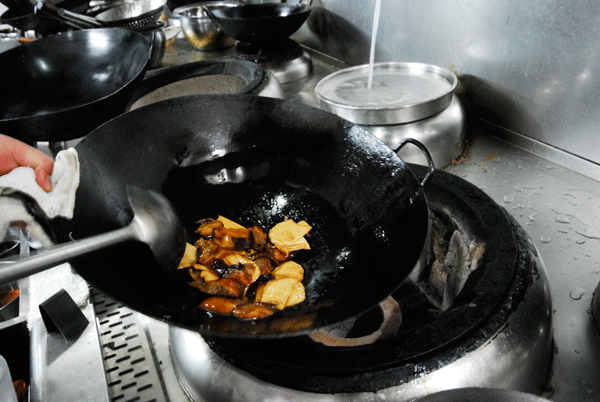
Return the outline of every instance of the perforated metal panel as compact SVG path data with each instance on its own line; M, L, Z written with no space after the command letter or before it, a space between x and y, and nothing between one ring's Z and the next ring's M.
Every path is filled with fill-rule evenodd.
M128 402L151 402L168 401L165 390L164 382L161 377L157 359L144 325L139 321L141 316L103 293L94 290L92 293L105 368L111 401Z

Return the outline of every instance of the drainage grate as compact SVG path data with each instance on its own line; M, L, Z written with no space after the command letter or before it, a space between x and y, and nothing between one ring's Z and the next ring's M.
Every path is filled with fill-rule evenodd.
M101 292L94 289L92 293L93 301L102 350L102 354L109 390L110 400L116 402L156 402L169 401L165 390L164 383L159 373L156 357L144 325L140 322L138 314Z

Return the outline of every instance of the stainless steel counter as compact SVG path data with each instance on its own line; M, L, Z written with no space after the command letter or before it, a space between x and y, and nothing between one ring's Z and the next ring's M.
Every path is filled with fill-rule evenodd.
M444 169L467 180L481 188L499 204L507 209L525 229L539 249L548 271L554 310L555 354L550 399L563 402L572 401L600 401L600 337L592 321L590 309L593 292L600 279L600 183L594 180L551 162L528 151L488 135L487 129L477 129L464 159L458 164Z

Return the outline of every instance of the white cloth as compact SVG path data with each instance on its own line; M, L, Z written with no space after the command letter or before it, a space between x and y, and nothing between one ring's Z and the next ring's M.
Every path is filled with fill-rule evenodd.
M34 169L27 167L19 167L4 176L0 176L0 242L4 239L11 223L20 222L20 226L24 226L31 236L45 247L53 244L39 223L28 212L20 199L9 195L20 193L27 195L36 201L41 210L50 218L63 217L69 219L73 217L76 190L79 184L79 162L77 152L73 147L58 153L55 159L53 173L51 177L52 191L47 193L36 183ZM85 307L89 300L89 287L86 281L73 271L69 264L62 264L29 277L28 284L28 291L29 306L27 318L29 329L41 316L38 306L63 288L68 293L79 307Z
M17 192L21 192L33 198L48 217L52 219L58 216L62 216L69 219L72 218L75 200L75 193L79 183L79 164L77 152L73 147L58 153L55 160L53 173L51 177L52 191L47 193L37 184L34 170L29 167L19 167L7 174L0 177L0 195L8 195Z

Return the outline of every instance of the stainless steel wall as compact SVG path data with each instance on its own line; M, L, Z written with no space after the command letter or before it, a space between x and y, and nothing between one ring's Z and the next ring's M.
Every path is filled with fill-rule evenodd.
M382 0L375 62L398 61L431 63L453 70L460 78L459 92L467 104L469 112L503 127L600 164L600 1L590 0ZM368 63L375 0L313 0L314 9L308 21L293 37L303 44L350 64Z

